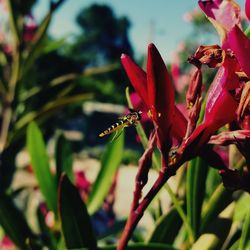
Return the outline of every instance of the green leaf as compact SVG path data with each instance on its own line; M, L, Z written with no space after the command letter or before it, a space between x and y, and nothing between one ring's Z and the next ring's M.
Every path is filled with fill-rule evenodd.
M88 213L85 205L80 196L79 192L76 188L70 181L65 173L61 177L59 187L59 212L61 220L62 227L62 231L65 241L67 248L87 247L89 250L93 250L97 249L97 243L92 229L91 220Z
M231 226L232 222L230 219L222 218L217 218L210 227L208 227L206 231L200 236L192 247L191 250L198 250L217 249L221 249L221 247L229 233Z
M164 244L152 243L148 244L140 243L136 243L134 244L129 244L126 248L126 250L177 250L177 249L170 245ZM97 249L104 250L116 250L117 248L117 246L102 246L104 247L100 247ZM73 249L67 249L70 250L89 250L85 248L75 248Z
M233 243L230 247L229 250L238 250L239 244L239 239Z
M237 202L236 205L235 209L234 214L233 220L235 221L239 221L240 222L244 220L246 215L246 214L250 213L250 206L246 206L246 204L250 204L250 197L248 193L243 193Z
M68 37L69 36L65 37L64 37L57 40L48 41L48 43L44 46L43 53L50 53L60 48L64 45L65 45L66 41L66 40Z
M200 228L199 229L200 224L201 210L202 206L205 196L205 187L207 174L208 170L208 166L207 164L202 158L198 157L191 161L189 163L187 171L187 181L186 185L187 189L187 213L195 238L198 236Z
M21 119L16 122L15 127L16 130L22 129L22 128L35 119L37 119L42 116L43 116L52 111L58 110L59 109L67 105L79 102L82 102L86 100L91 98L94 95L88 94L80 94L78 95L66 97L53 101L46 103L40 110L31 112L22 117Z
M88 210L90 214L92 214L98 210L102 205L105 198L109 191L112 184L113 179L122 159L124 144L124 133L120 133L122 134L115 140L109 143L102 157L101 162L101 167L95 182L92 188L88 201Z
M222 211L232 202L232 192L224 188L222 184L220 184L216 189L213 194L210 198L202 211L201 230L201 232L203 232L209 224L213 224L213 221L220 213Z
M250 25L249 28L248 26L244 32L247 37L250 38Z
M154 230L151 234L149 238L148 242L172 244L178 234L178 230L179 231L182 224L182 221L179 214L176 210L177 209L173 208L166 214L160 217L158 221L156 223Z
M238 250L250 249L250 212L248 212L245 217L245 219L243 225L241 237L239 243L239 245Z
M15 124L13 131L10 135L10 142L16 141L22 137L25 132L26 127L29 123L33 121L42 122L46 121L48 118L60 109L68 105L77 103L82 102L91 98L92 98L93 95L89 94L81 94L73 96L60 98L60 99L46 103L41 109L37 111L33 111L26 114L18 120Z
M57 188L55 176L53 176L50 169L49 158L47 154L45 145L42 134L35 122L29 124L27 131L27 145L31 160L32 167L34 171L37 180L41 191L43 195L50 210L53 210L56 215L57 213Z
M36 33L36 37L35 42L32 43L27 54L27 56L24 61L23 69L23 73L24 75L27 74L30 68L33 64L37 57L42 53L43 47L43 43L45 36L47 32L48 27L50 23L52 15L52 11L49 11L47 15L45 16L43 20L39 26L37 31Z
M26 244L26 240L29 239L34 238L34 236L31 231L24 217L24 216L18 208L14 204L12 198L7 195L3 193L4 194L0 194L0 223L3 228L5 232L17 246L24 250L28 249L27 245Z
M60 177L63 171L64 172L65 172L71 181L74 182L74 176L72 167L73 165L73 153L71 148L71 144L67 141L63 135L61 134L58 138L57 140L55 153L56 155L56 169L57 181L59 182Z

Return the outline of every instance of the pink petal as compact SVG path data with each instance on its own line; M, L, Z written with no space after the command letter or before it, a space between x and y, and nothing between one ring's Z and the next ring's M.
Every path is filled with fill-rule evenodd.
M239 82L234 72L235 72L237 68L237 64L234 60L226 58L224 64L218 71L212 83L208 92L205 114L204 120L202 124L196 128L189 138L184 146L184 150L187 155L192 154L197 154L201 148L203 146L207 143L210 138L219 128L232 121L233 121L236 116L236 112L238 104L231 95L229 91L234 89L239 86Z
M250 0L246 0L245 3L245 12L248 19L249 21L250 19Z
M121 61L130 81L133 86L135 90L139 95L143 101L145 105L149 108L148 98L147 87L147 80L146 73L126 54L122 54L121 59Z
M232 49L236 56L240 65L243 70L248 76L250 79L250 65L249 61L250 55L250 41L244 34L237 25L233 27L233 28L228 34L228 43L231 49Z
M213 82L210 87L208 94L204 122L211 122L215 125L216 124L215 128L216 130L221 126L227 123L232 121L235 117L235 113L238 105L229 92L229 90L233 90L237 87L239 83L237 78L234 72L234 68L229 68L222 66L218 71L215 77Z
M210 1L204 0L206 1L199 0L199 6L208 17L212 18L218 22L225 28L229 31L235 24L240 25L240 9L239 5L235 2L230 0L223 0L225 1L219 0L208 0Z

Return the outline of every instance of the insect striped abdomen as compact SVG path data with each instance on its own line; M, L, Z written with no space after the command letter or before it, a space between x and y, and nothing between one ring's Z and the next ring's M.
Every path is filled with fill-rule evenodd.
M111 126L100 134L99 133L99 137L102 137L108 134L112 133L117 130L124 126L126 123L126 121L120 121L116 123Z

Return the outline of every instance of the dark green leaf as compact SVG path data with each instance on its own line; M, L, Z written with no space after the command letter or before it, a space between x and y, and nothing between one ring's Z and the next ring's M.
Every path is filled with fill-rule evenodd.
M222 211L232 202L232 192L224 188L222 184L220 184L216 189L205 206L202 212L201 231L202 232L204 231L209 224L213 224L213 221L220 213Z
M62 172L65 172L71 181L74 182L74 176L72 168L73 162L73 154L70 143L66 140L64 136L61 134L58 139L56 144L56 148L55 152L56 156L56 171L58 183Z
M189 162L187 173L187 214L195 237L197 237L199 233L199 229L201 212L202 205L205 197L205 187L207 174L208 170L208 167L207 163L201 158L199 157Z
M63 174L60 179L59 192L59 210L61 221L62 227L62 231L65 241L67 248L87 247L89 250L93 250L97 249L97 243L93 233L90 217L89 216L85 205L82 200L78 191L70 181L67 176Z
M32 239L34 236L31 231L23 215L20 210L16 207L12 200L9 196L5 194L1 194L0 197L0 223L6 233L16 245L22 249L28 249L26 242L27 239Z
M31 159L31 163L41 191L48 205L49 209L53 210L56 215L57 213L57 188L55 176L52 175L50 168L49 159L46 150L45 144L43 139L42 134L35 122L29 124L27 131L27 145L28 149Z
M164 244L152 243L148 244L140 243L136 243L134 244L129 244L126 248L126 250L177 250L177 249L170 245ZM117 249L116 246L104 246L106 247L101 247L97 249L104 250L115 250ZM89 250L85 248L75 248L73 249L67 249L70 250Z
M15 156L21 148L19 143L14 143L10 145L9 146L9 147L5 149L2 153L1 157L0 174L0 192L2 192L9 188L9 187L11 184L14 173L16 168L15 161Z
M36 33L36 38L34 43L30 46L28 55L27 56L24 61L25 62L23 66L23 74L25 75L29 70L32 66L36 58L42 53L43 49L43 41L45 37L49 24L51 20L52 14L51 10L44 18L40 25L39 25L38 29Z
M151 235L148 241L150 243L154 242L155 243L163 243L172 244L178 234L178 230L179 231L182 224L182 221L180 217L178 212L173 208L166 214L160 217L160 218L156 223L154 230Z
M193 246L192 246L191 250L198 250L217 249L221 249L221 247L229 233L231 226L232 222L230 219L224 218L218 218L213 221L213 223L204 232L197 240Z
M115 140L109 143L102 157L101 162L101 168L99 172L96 180L92 188L88 201L88 210L90 214L92 214L98 210L101 206L106 196L107 195L112 184L113 179L117 170L121 162L122 158L124 143L124 133L120 133L122 134Z

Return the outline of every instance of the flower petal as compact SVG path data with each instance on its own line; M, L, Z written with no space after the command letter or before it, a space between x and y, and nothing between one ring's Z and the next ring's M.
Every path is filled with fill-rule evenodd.
M240 25L240 7L235 1L231 0L223 0L225 1L219 0L208 0L210 1L204 0L206 1L199 0L199 6L208 17L212 18L218 22L226 29L229 31L235 25Z
M250 79L250 66L249 62L250 54L250 41L240 29L238 26L234 26L232 30L228 33L228 43L231 49L235 54L236 58L237 58L240 65L243 70L247 75Z
M170 127L173 121L174 105L174 90L171 79L168 72L164 62L155 46L151 43L148 47L148 57L147 70L148 90L148 94L150 106L151 112L152 110L153 119L158 125L166 130Z
M122 54L121 59L121 61L129 79L135 90L141 98L148 109L149 109L148 97L147 90L147 79L145 71L140 68L128 55L124 54Z
M216 130L221 126L225 125L227 123L232 121L235 117L235 112L237 108L237 103L229 92L236 89L239 85L239 79L235 73L238 69L237 63L232 59L227 57L222 67L218 71L208 91L208 95L205 113L204 122L209 122L208 123L212 122Z
M187 126L187 121L183 114L181 113L179 109L175 106L175 108L173 114L173 126L171 128L171 135L175 138L180 142L182 141L185 135Z
M250 19L250 0L246 0L245 3L245 12L248 19L249 21Z
M185 153L187 158L191 156L197 155L202 147L207 143L210 138L219 128L228 123L232 121L236 116L236 112L238 104L233 97L228 91L233 90L239 86L239 82L238 78L235 73L237 67L237 63L230 58L226 57L226 59L222 67L220 67L208 92L207 100L204 119L202 124L196 128L189 138L185 142L180 149L181 153Z

